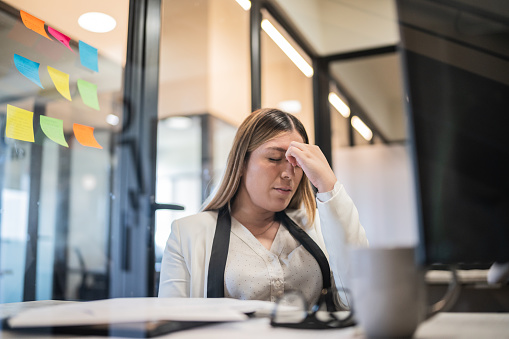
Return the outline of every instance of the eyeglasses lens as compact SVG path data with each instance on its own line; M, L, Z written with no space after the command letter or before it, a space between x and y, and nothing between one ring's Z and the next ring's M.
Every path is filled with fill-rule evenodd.
M307 309L306 302L301 295L292 293L288 293L283 296L279 301L275 309L273 317L273 322L278 323L297 323L301 322L306 318L307 314Z

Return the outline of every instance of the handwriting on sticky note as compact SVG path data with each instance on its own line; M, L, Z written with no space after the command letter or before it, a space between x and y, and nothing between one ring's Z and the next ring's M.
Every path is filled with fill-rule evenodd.
M87 44L80 40L79 43L79 51L81 64L86 67L96 72L98 72L98 50L95 48Z
M49 33L59 41L70 50L74 52L71 47L70 44L70 42L71 38L64 34L56 30L51 27L48 27L48 29Z
M40 115L40 125L42 130L47 137L54 142L63 146L68 147L68 144L65 139L64 134L63 124L63 120L49 117Z
M100 110L99 105L97 93L97 85L94 84L78 78L77 82L77 86L80 94L85 105L97 110Z
M16 54L14 54L14 62L16 67L20 73L33 82L39 86L39 87L44 88L41 83L39 75L39 68L40 64Z
M93 131L94 133L94 128L89 126L74 123L73 126L74 135L79 143L84 146L97 148L101 149L103 148L97 141L94 136Z
M45 37L50 40L52 40L47 34L44 27L45 22L42 20L27 13L27 12L20 10L20 15L25 26L29 29Z
M30 142L34 142L33 117L33 112L28 111L11 105L7 105L6 128L5 135L10 138Z
M49 66L47 68L50 76L58 92L65 98L70 101L72 101L72 100L69 87L69 74L63 72Z

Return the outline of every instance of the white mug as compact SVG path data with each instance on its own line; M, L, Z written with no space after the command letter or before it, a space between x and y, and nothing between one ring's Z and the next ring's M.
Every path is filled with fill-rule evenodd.
M350 287L352 291L354 316L358 323L368 337L398 337L403 338L412 336L420 323L441 310L435 304L434 308L428 310L425 301L424 270L417 266L415 260L415 249L411 247L396 247L392 248L351 248L350 253ZM454 289L450 289L446 296L449 300L458 294L455 274L453 273ZM440 303L442 309L446 304L443 299Z

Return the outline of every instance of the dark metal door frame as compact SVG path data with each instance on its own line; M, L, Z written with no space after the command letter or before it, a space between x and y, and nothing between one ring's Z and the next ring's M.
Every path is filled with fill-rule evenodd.
M117 153L118 160L114 178L114 200L112 210L110 245L110 297L141 296L155 296L154 288L155 284L154 219L155 212L153 205L155 190L156 142L158 111L159 42L161 27L161 0L131 0L129 11L129 26L124 88L124 119L122 129L117 141Z

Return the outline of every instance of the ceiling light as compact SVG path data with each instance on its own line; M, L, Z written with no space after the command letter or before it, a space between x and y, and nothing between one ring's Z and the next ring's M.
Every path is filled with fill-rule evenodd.
M268 20L264 19L261 24L261 27L294 63L304 74L307 77L311 77L313 74L313 69L303 58Z
M97 185L97 180L95 176L90 174L87 174L82 177L82 187L87 191L92 191Z
M363 137L365 139L369 141L372 139L373 135L372 131L369 128L361 119L356 116L353 116L351 120L351 124Z
M332 92L330 92L328 98L328 99L331 104L343 117L348 118L350 115L350 110L348 106L342 101L336 93Z
M166 119L165 122L165 126L171 129L178 130L185 130L191 128L193 124L193 120L191 118L183 116L177 116L175 117L171 117Z
M78 22L80 26L86 30L97 33L104 33L112 31L116 26L116 22L114 18L104 13L96 12L90 12L84 14L79 17Z
M119 121L120 120L118 116L111 114L109 114L106 118L106 122L111 125L114 126L118 125Z
M282 101L278 103L278 108L283 111L288 112L286 113L296 114L300 113L302 109L302 105L300 101L296 100L285 100L287 101Z
M251 2L248 0L236 0L236 1L243 9L247 11L248 10L251 8Z

